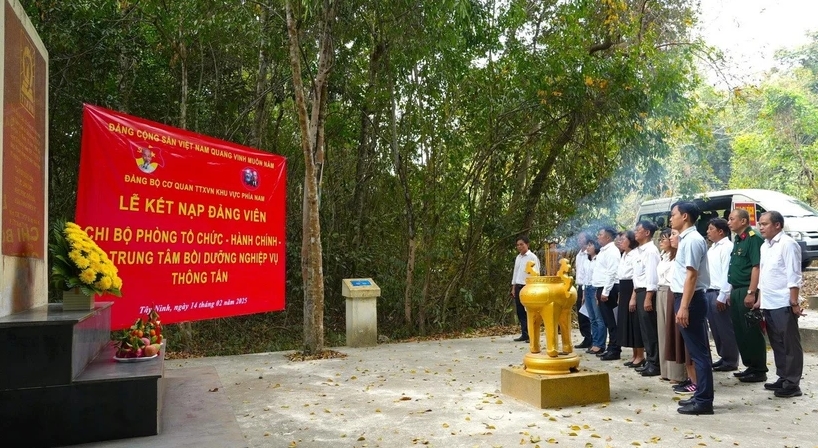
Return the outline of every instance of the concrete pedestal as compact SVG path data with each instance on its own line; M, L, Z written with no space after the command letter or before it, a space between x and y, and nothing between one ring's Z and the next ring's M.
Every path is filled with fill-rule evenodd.
M521 367L503 367L501 371L501 392L515 398L533 405L541 409L550 408L557 408L597 403L610 402L610 390L609 377L607 372L584 370L574 373L555 375L547 375L533 374L526 371Z
M350 347L364 347L377 345L377 312L376 303L377 297L348 298L346 300L346 345Z

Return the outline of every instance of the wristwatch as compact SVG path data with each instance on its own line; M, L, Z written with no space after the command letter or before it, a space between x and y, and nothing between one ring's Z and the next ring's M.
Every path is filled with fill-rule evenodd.
M757 292L758 291L752 291L748 290L747 295L755 296Z

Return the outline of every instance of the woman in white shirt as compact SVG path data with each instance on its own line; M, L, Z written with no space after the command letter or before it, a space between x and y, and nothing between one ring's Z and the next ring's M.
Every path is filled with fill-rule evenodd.
M623 364L627 367L637 368L645 365L644 348L639 322L637 316L635 299L631 305L621 300L617 312L617 339L622 347L631 347L633 351L632 358ZM633 279L634 271L634 265L637 254L634 250L639 246L633 231L628 230L620 232L616 241L618 249L622 252L618 270L619 298L631 300L634 287Z
M588 284L583 286L583 303L591 323L592 345L586 352L593 354L598 354L603 352L606 346L607 330L600 311L596 296L596 288L592 286L591 281L593 275L593 271L596 266L596 257L600 249L599 243L595 240L591 238L586 246L586 251L588 255L590 262L587 266L586 277Z
M676 383L684 383L688 378L684 362L684 353L681 354L682 363L675 360L679 358L677 351L677 331L675 322L674 301L673 295L669 289L672 270L677 248L671 245L671 236L675 235L678 240L678 232L666 228L660 233L659 248L662 254L657 270L659 288L657 294L658 299L656 303L658 340L661 378Z

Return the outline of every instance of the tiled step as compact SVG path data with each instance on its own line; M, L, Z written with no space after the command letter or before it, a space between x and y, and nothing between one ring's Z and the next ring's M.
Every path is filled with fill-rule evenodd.
M0 431L3 435L4 447L39 447L62 446L108 440L155 435L159 433L161 409L164 393L164 353L152 360L136 363L119 363L113 360L114 348L108 344L76 379L67 385L0 391ZM37 431L18 431L19 428L37 428Z
M77 378L90 361L109 340L110 334L110 316L112 302L101 302L91 311L62 311L62 304L50 304L0 318L0 357L3 361L0 365L0 390L65 385Z

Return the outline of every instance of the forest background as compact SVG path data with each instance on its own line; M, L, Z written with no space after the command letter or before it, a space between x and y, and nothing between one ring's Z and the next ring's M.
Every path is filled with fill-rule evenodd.
M807 46L779 51L779 68L766 74L758 84L709 86L701 75L702 67L718 68L723 57L693 33L699 14L696 1L598 0L553 1L433 0L291 1L147 0L21 0L50 54L49 218L74 218L83 102L93 104L287 156L288 162L286 311L171 326L171 350L184 355L218 355L343 345L345 304L340 292L343 277L373 277L383 290L378 303L378 332L392 339L494 328L515 322L508 291L516 235L529 234L535 249L552 240L564 242L586 226L606 222L622 227L632 226L638 204L644 199L728 188L776 189L818 206L818 33ZM318 237L318 247L306 248L306 237Z

